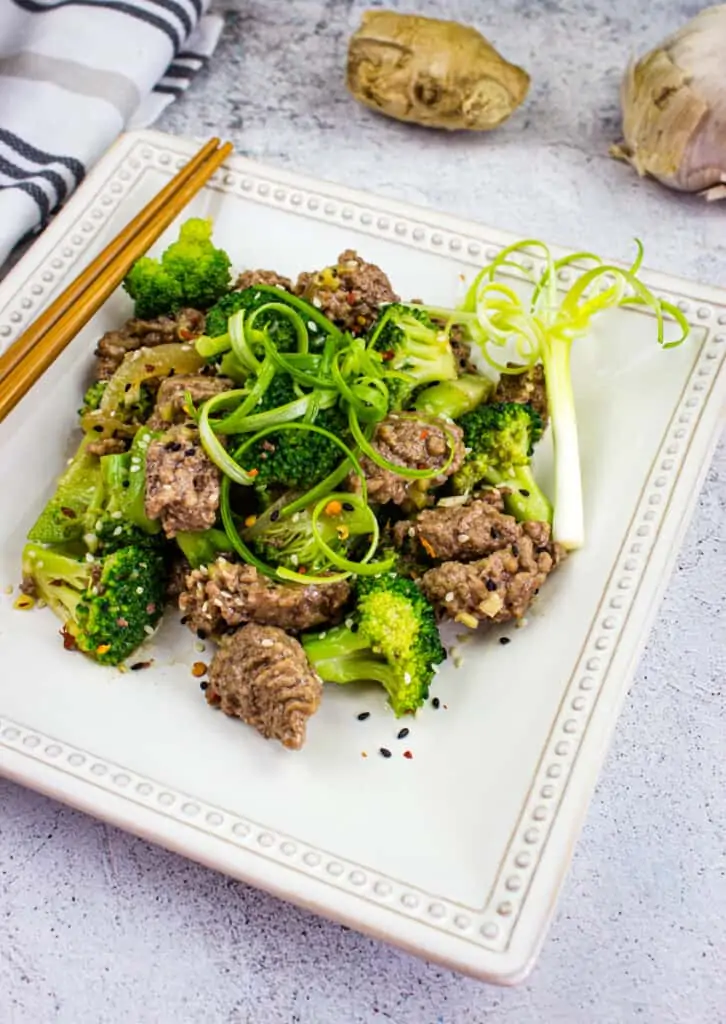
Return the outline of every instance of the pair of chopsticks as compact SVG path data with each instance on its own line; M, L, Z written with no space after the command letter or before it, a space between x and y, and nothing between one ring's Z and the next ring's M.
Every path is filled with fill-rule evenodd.
M63 292L15 341L0 358L0 421L2 421L121 283L134 262L146 252L234 149L231 143L221 144L219 138L213 138L205 145Z

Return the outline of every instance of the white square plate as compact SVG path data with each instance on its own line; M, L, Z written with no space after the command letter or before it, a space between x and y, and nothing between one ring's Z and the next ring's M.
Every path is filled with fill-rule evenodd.
M631 308L610 314L575 348L574 367L580 416L589 544L554 574L524 630L510 630L506 648L490 632L463 647L460 668L449 661L434 687L443 707L423 709L404 744L378 690L328 687L303 751L292 754L206 707L190 663L208 658L172 614L153 644L154 667L123 675L64 652L50 612L16 612L11 594L0 598L0 772L240 879L403 947L489 981L511 984L525 977L544 935L617 714L715 441L724 391L726 292L645 273L651 288L679 304L694 327L685 345L664 353L655 342L653 317ZM262 167L235 156L192 203L187 213L215 218L215 239L231 253L237 267L270 267L290 276L326 264L347 246L384 267L400 294L451 304L460 293L461 282L512 238L480 226ZM196 150L195 143L154 133L128 135L103 159L59 217L0 287L0 345L9 343ZM0 427L0 590L18 581L22 540L71 448L75 417L97 337L129 315L129 299L116 293ZM548 486L552 460L545 447L538 468ZM377 755L380 745L395 751L388 761Z

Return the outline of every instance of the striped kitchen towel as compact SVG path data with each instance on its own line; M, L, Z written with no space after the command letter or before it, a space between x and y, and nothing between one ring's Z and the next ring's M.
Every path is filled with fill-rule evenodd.
M40 231L122 131L149 126L185 89L214 51L223 25L222 17L207 12L211 0L0 0L0 268L15 245L30 233Z

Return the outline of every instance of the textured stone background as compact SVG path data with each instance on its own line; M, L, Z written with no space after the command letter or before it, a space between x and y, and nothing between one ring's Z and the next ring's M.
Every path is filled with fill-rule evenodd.
M726 449L721 447L708 475L698 508L616 734L549 937L530 981L514 991L490 988L431 966L258 893L0 780L0 1024L378 1024L630 1024L715 1024L726 1021L726 854L724 728L726 529ZM414 2L399 6L478 22L509 58L526 65L534 79L527 105L491 137L449 138L384 121L356 106L341 86L346 40L366 4L341 0L238 0L215 60L160 126L172 132L231 137L240 151L265 161L478 219L496 226L625 258L634 233L646 240L648 265L717 284L726 281L726 209L669 194L608 159L607 146L618 135L617 87L627 55L652 44L700 8L696 3L551 0Z

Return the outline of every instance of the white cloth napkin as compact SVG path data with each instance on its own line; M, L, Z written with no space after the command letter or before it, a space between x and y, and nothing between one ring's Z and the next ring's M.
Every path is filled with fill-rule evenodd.
M211 0L0 0L0 267L16 244L29 233L40 231L83 179L87 171L123 130L148 126L188 87L190 80L214 52L223 24L221 16L206 13Z

